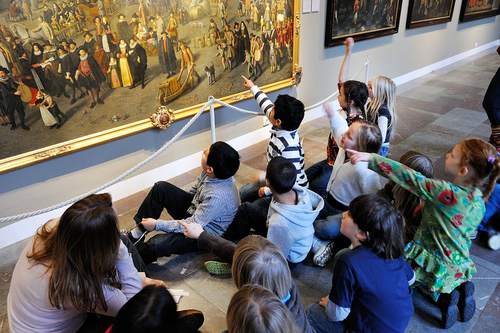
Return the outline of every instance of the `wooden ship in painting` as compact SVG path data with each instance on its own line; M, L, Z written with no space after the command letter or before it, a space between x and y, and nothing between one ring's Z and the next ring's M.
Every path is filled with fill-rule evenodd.
M184 93L195 87L193 71L195 70L193 65L188 71L186 76L182 79L182 72L180 73L181 75L176 75L169 77L160 83L159 87L158 98L160 105L166 106L169 103L179 97Z

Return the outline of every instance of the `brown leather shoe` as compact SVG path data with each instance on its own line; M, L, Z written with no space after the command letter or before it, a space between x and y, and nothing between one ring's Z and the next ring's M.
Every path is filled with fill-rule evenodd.
M178 316L176 324L176 333L191 333L198 332L199 328L203 325L204 320L204 316L202 312L197 310L192 309L177 311Z

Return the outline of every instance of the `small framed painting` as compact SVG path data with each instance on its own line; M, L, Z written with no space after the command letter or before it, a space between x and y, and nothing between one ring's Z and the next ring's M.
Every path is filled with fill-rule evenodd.
M460 18L460 22L465 22L474 20L498 15L500 12L499 8L500 0L463 0L461 9Z
M409 5L406 26L408 29L443 23L451 21L455 4L455 0L410 0Z
M357 40L369 39L397 33L398 31L402 0L328 0L327 5L327 14L325 40L325 47L330 47L342 44L346 37L351 37Z

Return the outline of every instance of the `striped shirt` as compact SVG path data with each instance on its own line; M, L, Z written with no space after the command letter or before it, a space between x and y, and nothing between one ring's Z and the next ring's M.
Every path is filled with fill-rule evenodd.
M267 150L267 159L268 161L274 157L281 156L292 162L297 170L297 175L296 184L307 188L309 184L307 177L304 171L304 151L300 141L298 130L289 131L273 127L270 131L271 135ZM269 118L269 114L273 108L274 105L264 92L260 90L258 86L254 85L251 90L262 112Z

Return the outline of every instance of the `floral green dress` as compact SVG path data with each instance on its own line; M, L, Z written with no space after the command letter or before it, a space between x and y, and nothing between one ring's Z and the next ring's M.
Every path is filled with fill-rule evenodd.
M459 186L443 180L430 179L398 162L380 156L373 153L369 165L370 169L400 185L425 201L421 224L417 230L413 240L406 245L404 256L415 272L417 282L433 295L434 300L438 299L440 293L450 293L463 282L471 280L476 271L476 267L470 257L471 237L475 232L482 219L485 212L485 206L482 192L477 188Z

